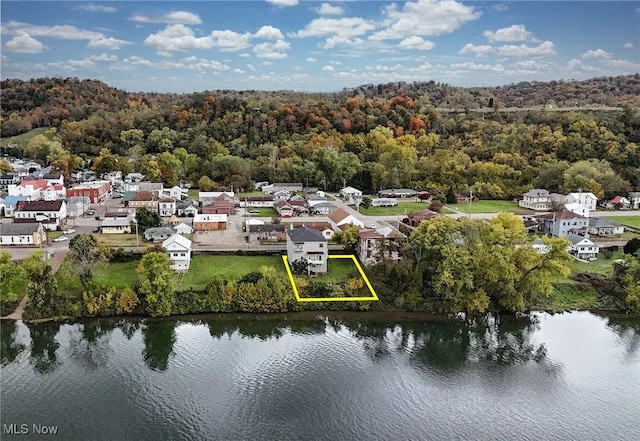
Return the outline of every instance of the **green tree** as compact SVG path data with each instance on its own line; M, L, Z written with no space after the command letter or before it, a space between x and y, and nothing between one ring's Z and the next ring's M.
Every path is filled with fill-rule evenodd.
M198 187L201 191L205 191L206 192L214 190L217 186L217 184L207 176L202 176L198 181Z
M116 302L116 312L119 314L131 314L135 310L139 303L138 297L134 289L127 287L120 293Z
M146 207L137 207L136 209L135 218L138 225L138 229L140 234L144 233L147 228L160 227L162 221L160 216L156 211L151 211Z
M0 159L0 174L8 173L12 171L12 168L9 162L5 159Z
M31 256L23 261L22 265L29 281L27 286L26 293L29 299L26 310L26 315L33 318L50 317L64 313L64 298L58 294L56 282L53 276L52 268L48 261L44 261L44 252L38 251Z
M86 287L90 282L92 278L92 270L98 263L106 261L110 255L110 250L106 245L99 242L94 235L88 234L78 234L69 241L69 248L68 259L75 264L72 266L78 273L83 286Z
M171 314L174 301L174 275L170 267L170 260L168 256L165 252L151 252L144 255L139 264L136 270L139 274L141 279L140 293L146 301L146 310L149 315L154 316L166 316Z
M20 282L24 277L25 274L23 268L15 262L11 260L11 255L6 252L0 252L0 288L0 303L7 304L12 304L16 302L23 293L19 293L18 289Z
M345 250L347 250L351 252L355 252L357 245L359 237L360 232L360 228L356 225L350 224L343 230L338 232L334 235L334 239L339 243L344 246Z

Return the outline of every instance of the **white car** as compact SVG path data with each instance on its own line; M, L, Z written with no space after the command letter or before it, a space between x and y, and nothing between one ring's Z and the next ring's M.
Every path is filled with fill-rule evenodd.
M60 236L52 240L55 242L60 242L68 240L68 237L64 236Z
M74 229L68 229L63 231L63 234L67 235L68 234L72 234L76 232Z
M377 227L377 225L375 224L369 224L368 227L370 229L376 229Z

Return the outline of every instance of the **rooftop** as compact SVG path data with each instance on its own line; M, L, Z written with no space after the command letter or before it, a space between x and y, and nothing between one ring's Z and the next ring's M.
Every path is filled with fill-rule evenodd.
M327 239L323 236L321 232L315 229L305 226L300 227L292 229L287 232L288 237L294 242L327 242Z

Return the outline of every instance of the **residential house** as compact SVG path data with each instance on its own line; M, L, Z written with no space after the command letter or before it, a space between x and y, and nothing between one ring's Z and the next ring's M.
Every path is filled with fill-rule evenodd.
M525 208L538 211L548 211L551 207L551 200L549 191L545 189L532 189L522 195L522 199L518 201L519 206Z
M139 173L133 172L135 173L130 173L126 175L124 179L125 183L137 183L141 182L144 177L141 173Z
M338 209L338 207L332 203L330 202L321 202L311 206L311 210L314 214L319 215L328 215L332 213Z
M273 196L274 204L279 201L284 200L288 200L291 194L286 190L280 190L275 192L274 191Z
M361 262L365 265L374 265L385 261L396 262L401 259L401 251L405 236L397 230L391 227L385 227L372 230L363 231L359 233L357 252Z
M598 198L594 194L590 192L579 192L577 193L569 193L565 198L565 204L575 204L573 203L581 204L585 206L590 210L596 210Z
M41 179L46 180L49 184L50 185L64 185L64 176L62 173L58 172L51 172L51 171L43 175Z
M385 197L380 197L378 198L373 198L371 201L371 205L375 207L390 207L397 206L399 201L395 198Z
M234 199L224 194L222 194L217 198L210 203L202 206L202 214L222 214L231 215L235 214L235 204Z
M178 201L176 204L177 214L182 217L187 216L192 217L198 214L198 209L195 203L191 201Z
M0 224L0 245L5 246L32 246L37 247L46 243L47 237L45 230L41 223L19 223L15 224Z
M42 222L45 228L51 230L55 230L64 225L67 217L66 204L65 200L47 201L39 200L37 201L24 201L18 202L17 206L14 212L14 220L30 219L31 221Z
M49 185L46 180L23 180L17 185L8 185L8 196L26 196L28 200L38 200L43 198L43 192Z
M326 238L319 231L308 227L305 226L292 229L287 232L287 256L289 264L292 265L296 262L302 260L307 264L307 274L312 275L327 273L328 249L328 243Z
M629 209L631 206L631 201L625 197L619 195L603 203L603 206L608 209Z
M599 251L599 247L587 237L578 235L571 234L566 237L570 242L570 244L567 249L568 253L579 259L584 260L592 260L597 259Z
M100 224L100 230L102 234L128 234L132 232L131 223L130 219L127 217L105 217Z
M144 231L144 240L155 242L159 241L163 241L175 234L175 230L171 228L167 227L154 227L148 228Z
M285 225L281 224L263 224L261 225L249 225L249 233L256 235L258 240L263 241L284 241L286 238L286 229Z
M335 232L329 222L292 222L291 228L298 228L304 226L315 229L321 232L324 237L328 240L332 238Z
M207 231L214 231L223 230L227 228L227 214L195 214L193 222L194 231L198 232Z
M564 206L565 210L570 211L581 216L588 218L590 217L590 209L585 205L581 203L565 203Z
M303 190L303 184L301 183L274 183L273 186L273 191L276 192L284 190L285 191L289 192L291 194L298 192L302 192ZM264 188L263 186L263 190L264 192Z
M410 213L407 216L407 223L411 226L416 227L423 221L430 220L439 215L437 212L425 208L425 209Z
M589 226L588 230L589 234L603 237L618 236L624 234L624 226L618 223L606 218L590 218L589 221Z
M179 223L173 227L176 233L186 236L187 236L193 233L193 228L190 226L184 223Z
M239 199L239 206L247 208L260 208L264 207L266 208L270 208L274 206L274 200L273 196L246 196L248 197L243 197Z
M636 210L640 209L640 192L631 192L628 194L628 198L630 202L630 208L634 210Z
M132 211L134 211L140 207L145 207L151 211L158 212L159 200L157 196L152 193L148 191L138 191L129 201L125 202L126 206Z
M534 241L531 246L540 254L544 254L548 253L551 249L551 246L544 243L543 239L538 237Z
M343 229L345 227L350 224L352 224L360 228L364 228L364 223L358 219L354 216L350 214L345 210L341 208L339 208L328 216L330 222L333 229L336 230L339 228Z
M5 190L7 190L9 185L15 185L19 183L20 181L20 177L16 174L10 173L0 174L0 191Z
M249 231L249 227L253 225L263 225L266 223L263 221L258 219L252 218L248 218L250 219L246 219L244 223L244 231Z
M188 189L184 189L178 186L174 186L168 189L164 189L162 193L164 197L165 196L176 200L181 200L189 198L188 197Z
M158 202L158 212L161 217L168 217L173 215L176 211L176 201L171 198L161 198Z
M293 216L294 214L294 206L287 201L285 200L280 200L274 204L274 207L278 213L280 217L285 218L289 218Z
M66 191L67 197L80 196L86 196L90 198L91 203L103 202L109 196L111 189L111 181L96 181L94 182L87 182L74 186Z
M225 195L233 200L235 197L235 193L230 191L222 191L204 192L200 191L199 194L199 199L200 205L206 205L212 202L220 197L220 196Z
M471 194L467 194L455 193L454 196L457 204L465 204L470 202L474 203L479 201L478 197Z
M154 182L144 181L138 182L138 192L144 192L142 191L151 192L155 196L159 198L163 190L163 184Z
M266 181L255 182L254 188L257 190L261 190L263 186L268 185L270 184Z
M560 211L537 216L541 231L546 234L559 237L566 237L571 234L578 234L585 235L588 229L589 219L569 211Z
M14 217L14 213L17 206L18 202L22 201L26 201L28 198L25 196L7 196L4 200L4 217Z
M378 191L378 198L402 198L417 197L417 191L412 189L404 189L385 189Z
M190 266L191 254L191 241L182 235L178 234L175 234L163 241L162 246L167 252L171 261L171 269L180 272L188 271Z
M348 186L339 190L339 196L344 199L346 203L351 205L360 203L363 195L362 191L356 188Z

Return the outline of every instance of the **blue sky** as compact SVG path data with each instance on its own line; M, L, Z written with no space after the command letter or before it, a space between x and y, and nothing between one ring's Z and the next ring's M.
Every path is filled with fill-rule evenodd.
M220 89L290 89L304 91L337 91L345 87L394 81L436 81L458 86L495 86L521 81L578 79L640 72L640 2L543 1L494 1L416 0L404 2L368 1L314 1L294 0L177 2L173 1L137 2L11 1L1 1L1 79L64 76L99 79L112 86L131 91L184 92Z

